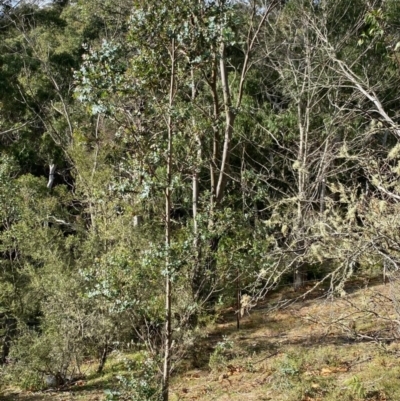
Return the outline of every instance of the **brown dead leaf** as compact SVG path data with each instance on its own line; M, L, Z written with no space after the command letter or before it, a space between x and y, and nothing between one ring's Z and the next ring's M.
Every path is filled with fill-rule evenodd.
M348 366L341 366L334 369L335 374L336 373L346 372L350 369L349 368Z
M320 375L323 376L327 376L333 373L333 371L329 368L322 368L320 372Z
M337 367L326 367L321 369L320 371L320 375L323 376L327 376L336 373L341 373L346 372L350 369L349 368L348 366L339 366Z

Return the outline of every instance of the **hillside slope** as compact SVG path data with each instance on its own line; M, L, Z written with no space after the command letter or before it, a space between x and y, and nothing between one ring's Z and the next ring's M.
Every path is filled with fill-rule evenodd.
M277 293L266 302L258 306L241 320L241 329L237 331L233 312L227 312L221 317L222 322L208 329L208 333L184 368L174 376L171 393L171 400L196 400L201 401L222 400L273 400L277 401L364 400L384 401L400 399L400 343L398 339L398 320L396 308L397 283L366 285L362 283L353 283L344 297L327 299L319 297L298 301L283 310L270 311L268 307L284 297L295 296L292 292L285 291ZM104 389L110 388L119 372L120 362L124 356L115 354L109 361L103 376L93 375L63 391L42 393L10 392L2 394L1 400L43 401L48 400L81 400L92 401L105 399Z

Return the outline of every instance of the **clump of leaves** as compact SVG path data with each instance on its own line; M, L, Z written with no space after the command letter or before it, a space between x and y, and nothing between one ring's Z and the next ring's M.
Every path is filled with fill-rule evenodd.
M76 351L69 348L62 338L53 333L45 333L41 335L33 330L25 330L13 347L11 355L11 362L7 369L12 382L18 385L21 389L33 391L39 390L45 387L45 375L65 377L73 373L74 368L73 361Z
M274 381L274 384L277 388L286 390L295 387L299 380L300 375L303 362L300 356L294 353L287 353L284 357L278 364L276 367L276 379L278 379Z
M161 400L161 384L160 375L157 362L154 358L144 355L144 361L127 361L125 362L128 373L117 377L119 384L118 389L110 389L105 391L106 401L157 401Z
M361 399L365 398L366 394L366 390L364 385L361 379L357 376L353 376L346 383L351 393L358 398L362 398Z
M225 336L224 336L222 341L218 342L215 347L213 353L210 355L209 364L210 369L218 371L222 370L227 364L229 360L233 358L233 349L234 343Z

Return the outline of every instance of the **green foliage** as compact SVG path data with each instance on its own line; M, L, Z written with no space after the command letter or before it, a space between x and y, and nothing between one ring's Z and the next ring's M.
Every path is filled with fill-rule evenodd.
M384 31L382 27L383 18L383 14L382 9L376 9L378 10L373 10L368 13L365 18L365 23L367 27L365 31L366 32L362 34L362 38L366 38L370 39L376 37L382 37L384 33Z
M295 353L289 353L284 355L283 359L279 361L279 363L276 367L276 379L273 384L277 389L282 390L288 391L297 387L299 383L300 377L301 371L302 373L303 360L301 356Z
M126 370L129 372L123 376L118 376L119 383L118 390L106 390L105 394L107 401L129 400L130 401L160 401L161 397L160 390L161 390L159 373L157 367L157 363L149 356L144 355L144 359L139 362L126 361Z
M361 399L365 398L366 394L366 390L364 385L362 381L358 376L353 376L353 377L349 379L346 383L348 387L352 394L358 398L362 398Z
M284 359L283 360L278 368L279 373L285 376L296 376L300 373L301 363L302 363L298 356L294 355L285 355Z
M129 88L128 83L124 81L123 74L126 69L120 58L125 51L120 45L103 40L100 50L84 48L87 52L83 57L84 62L79 71L75 72L75 79L77 83L75 90L79 101L91 104L91 114L95 115L103 113L112 113L114 109L109 109L110 105L110 100L109 96L119 90L123 90L126 92Z
M233 353L232 355L234 343L226 337L215 345L214 350L209 359L209 366L211 370L221 371L225 368L229 360L233 358Z

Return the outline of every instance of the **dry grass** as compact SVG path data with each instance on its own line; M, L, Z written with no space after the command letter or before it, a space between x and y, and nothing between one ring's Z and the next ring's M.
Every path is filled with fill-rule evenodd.
M175 378L172 388L173 400L252 400L301 401L372 400L379 401L400 399L399 367L400 345L397 341L397 326L392 320L397 318L391 296L394 289L391 285L376 285L369 287L355 283L347 289L347 297L335 299L311 299L299 302L284 310L271 313L260 307L243 319L240 331L236 331L234 322L219 324L211 334L211 338L217 334L221 340L223 336L234 345L227 353L227 358L222 357L219 364L214 362L212 371L200 370L190 371Z
M354 283L346 289L348 293L344 298L322 299L309 299L297 302L284 310L269 312L267 307L277 295L258 307L242 320L241 329L237 332L233 312L226 313L224 322L209 328L207 337L198 346L194 356L198 367L180 372L172 379L171 401L188 400L208 401L239 400L309 401L353 401L360 400L379 401L400 400L400 344L397 340L398 330L395 296L400 293L394 286L381 284L369 286ZM103 399L103 389L110 385L118 369L118 361L114 360L108 364L105 376L91 378L78 389L73 389L67 393L39 394L17 394L0 397L1 400L43 401L48 400L79 400L94 401ZM278 296L294 296L291 292Z

